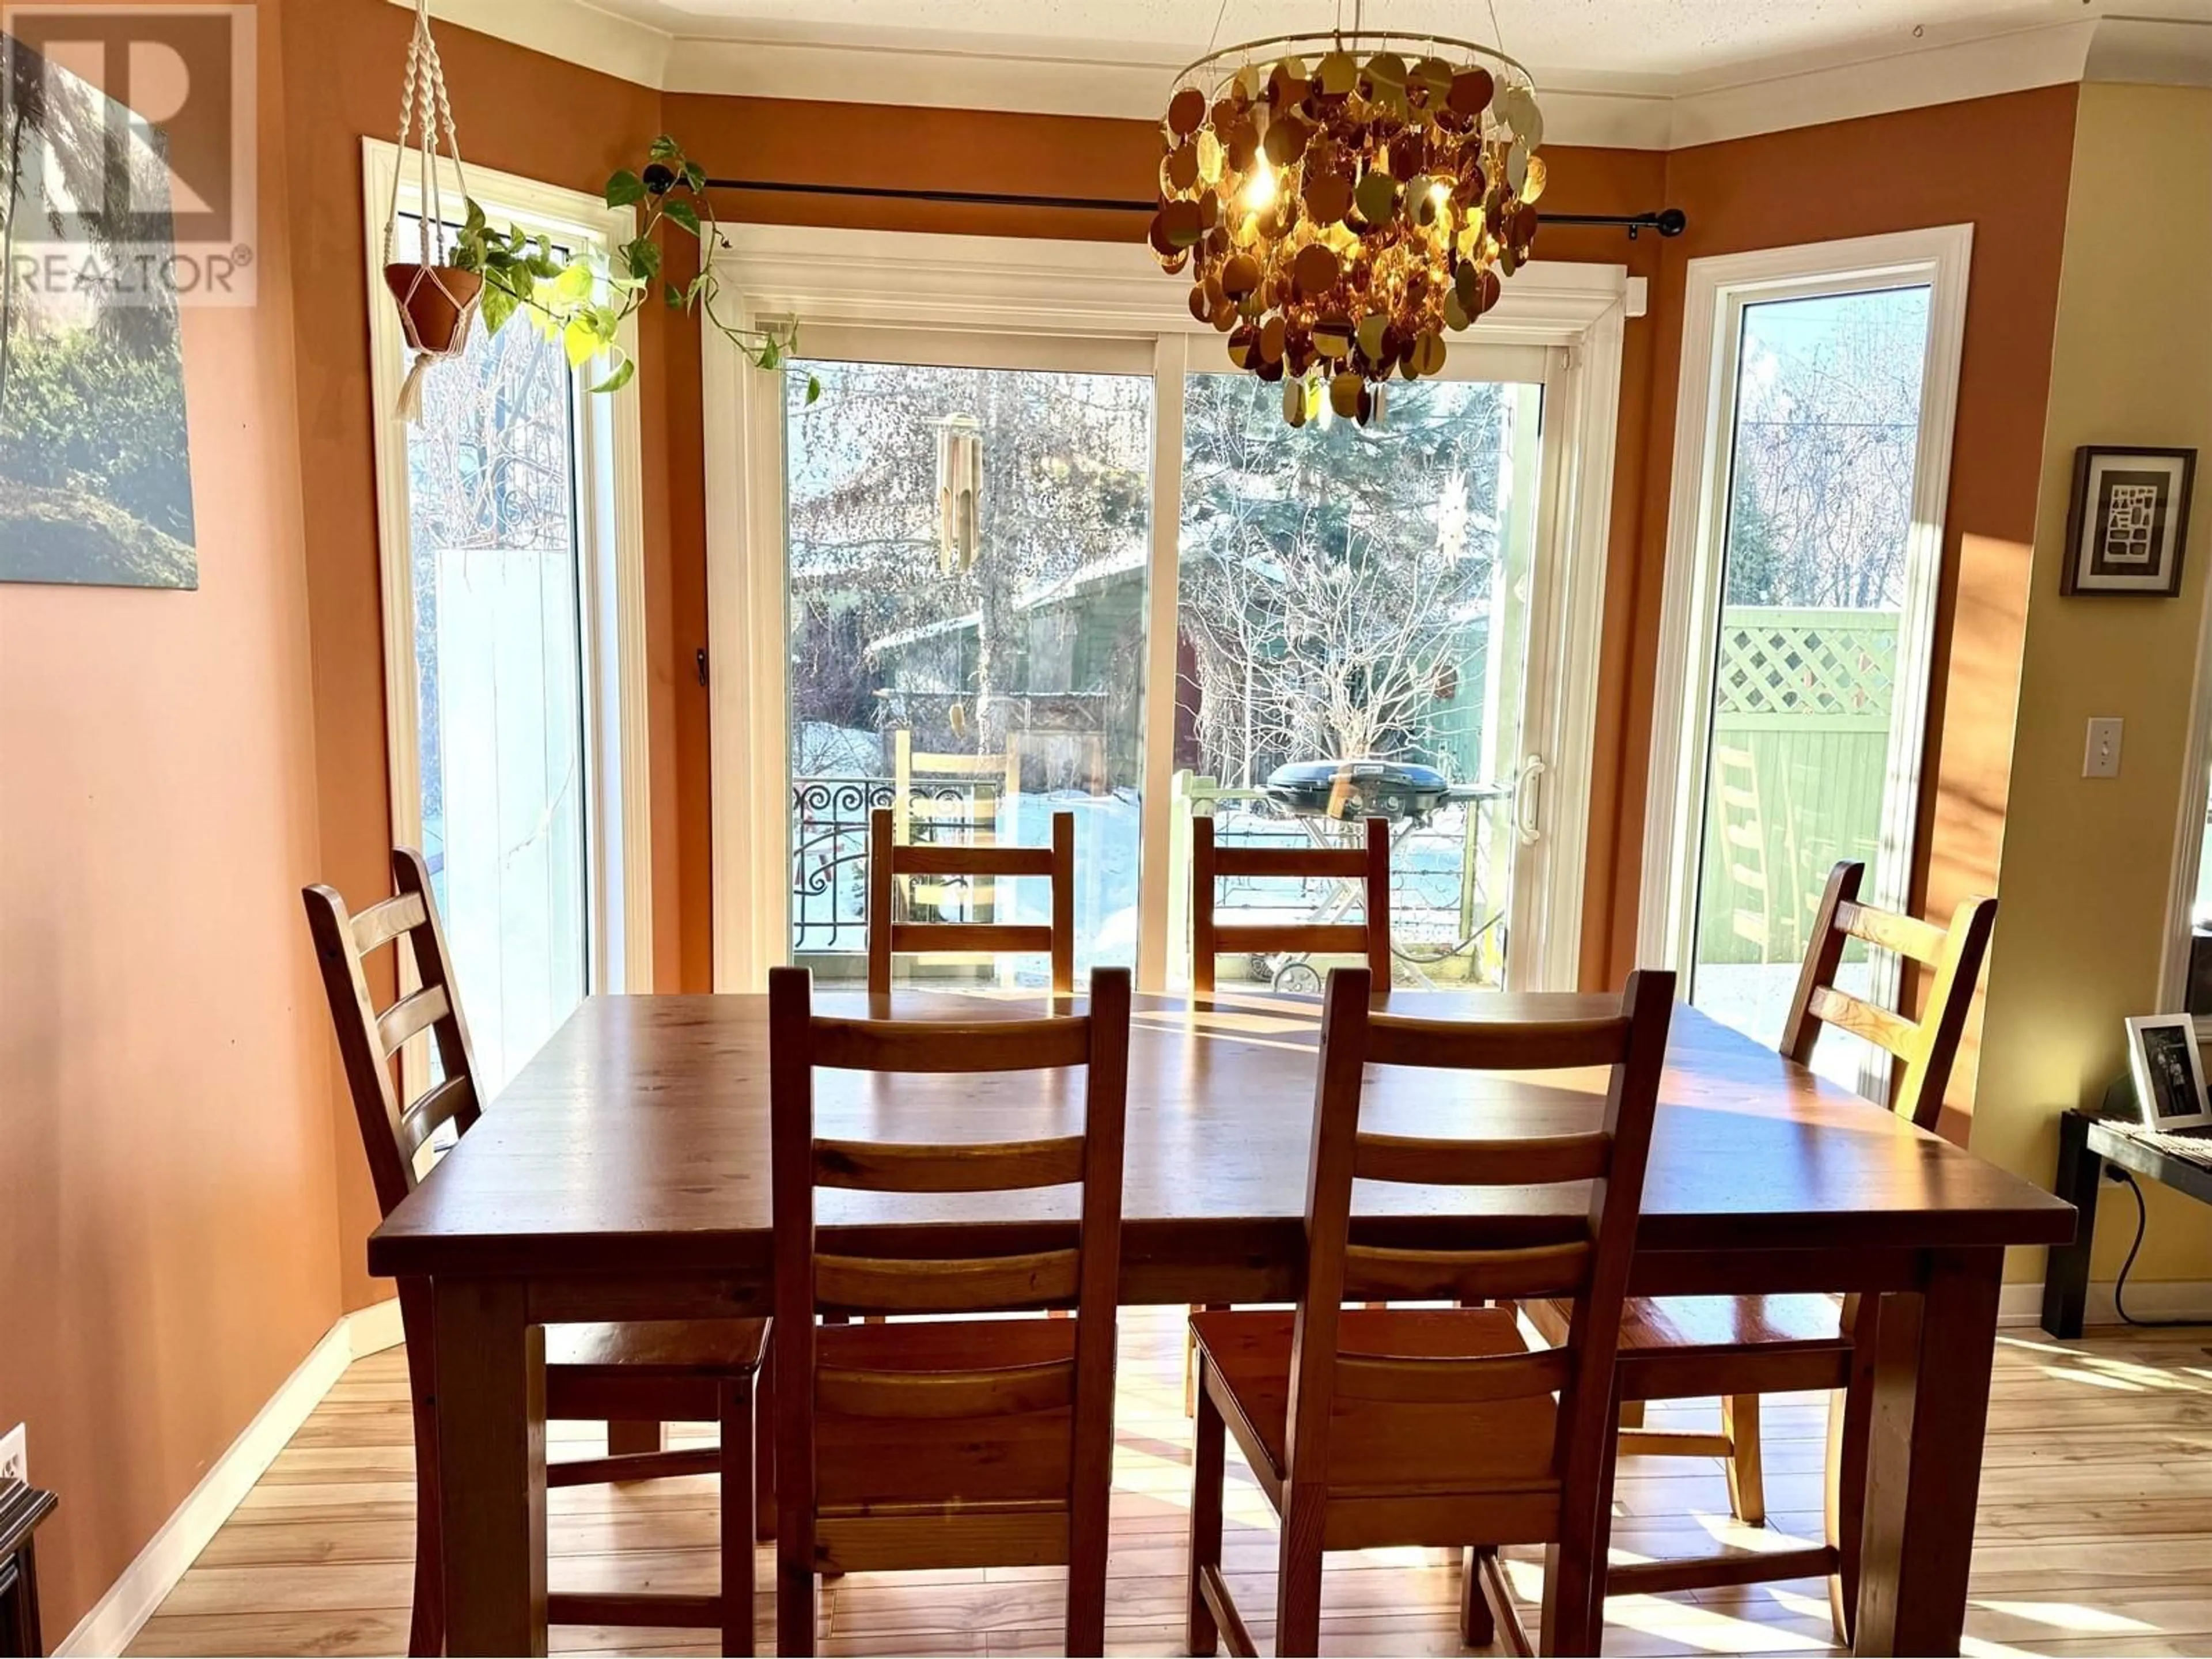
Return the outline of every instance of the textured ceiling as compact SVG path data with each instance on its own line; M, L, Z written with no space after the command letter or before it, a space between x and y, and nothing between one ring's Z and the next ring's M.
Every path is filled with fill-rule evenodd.
M2100 16L2108 10L2181 15L2212 12L2212 0L1494 0L1504 49L1540 70L1632 81L1704 77L1751 65L1874 58L1928 44ZM931 49L994 56L1053 57L1109 52L1123 62L1177 64L1207 47L1267 34L1331 27L1340 10L1332 0L592 0L593 4L680 36ZM1371 0L1364 8L1369 26L1493 40L1489 0Z

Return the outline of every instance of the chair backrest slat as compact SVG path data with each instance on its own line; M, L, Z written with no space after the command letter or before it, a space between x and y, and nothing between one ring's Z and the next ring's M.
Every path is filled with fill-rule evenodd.
M1413 1250L1358 1245L1347 1246L1345 1274L1347 1297L1392 1301L1449 1300L1463 1303L1572 1297L1587 1286L1594 1255L1587 1240L1496 1250Z
M1370 1063L1460 1070L1549 1070L1614 1065L1625 1055L1631 1027L1626 1018L1569 1019L1528 1023L1450 1022L1392 1015L1370 1023L1367 1048Z
M447 990L442 986L426 985L404 997L378 1017L377 1029L380 1045L386 1055L392 1054L411 1039L447 1015L452 1005Z
M815 1301L823 1310L872 1314L975 1313L1069 1305L1075 1301L1079 1285L1079 1251L1068 1249L971 1258L919 1260L852 1256L823 1253L815 1255Z
M1070 811L1053 814L1051 846L1045 848L985 844L951 845L900 843L893 810L885 806L871 813L868 888L868 988L872 995L887 995L892 988L893 957L897 954L943 953L997 955L1044 954L1050 957L1052 990L1060 995L1074 990L1074 817ZM1016 925L993 921L917 921L899 917L897 878L934 875L994 881L1001 878L1042 877L1051 882L1051 922L1048 925ZM1008 763L998 757L984 757L989 763L972 769L979 772L1003 770ZM978 757L931 757L939 761Z
M380 1210L388 1216L416 1185L416 1154L447 1122L465 1133L481 1113L472 1053L427 866L414 849L398 848L391 854L394 894L355 915L335 889L319 884L303 889L302 896L348 1083ZM380 1012L369 981L368 959L387 945L410 961L418 986ZM443 1077L411 1102L403 1098L400 1050L427 1030L434 1044Z
M1191 916L1193 994L1210 996L1216 988L1216 957L1224 953L1261 955L1290 952L1364 955L1376 985L1387 988L1390 977L1390 855L1389 821L1377 816L1366 818L1362 847L1252 848L1218 845L1212 817L1202 815L1193 819ZM1225 877L1358 880L1363 889L1363 916L1358 923L1224 923L1218 919L1217 882Z
M1338 1395L1345 1398L1405 1404L1435 1405L1471 1405L1557 1393L1573 1381L1574 1357L1569 1350L1556 1347L1518 1354L1468 1358L1340 1354L1335 1360L1334 1387Z
M1998 909L1993 897L1968 898L1955 908L1949 927L1869 907L1858 902L1866 867L1861 861L1843 861L1834 866L1822 896L1780 1045L1782 1053L1801 1064L1809 1064L1821 1029L1833 1024L1880 1046L1898 1060L1892 1082L1892 1109L1931 1133L1939 1127L1944 1099ZM1917 1020L1875 1005L1838 988L1845 949L1854 939L1911 959L1927 973L1923 1005Z
M1914 917L1875 909L1853 902L1838 904L1835 925L1845 933L1865 942L1898 952L1929 968L1940 962L1948 936L1946 930Z
M355 951L365 957L398 935L421 927L426 919L425 900L418 894L404 893L382 902L352 917L351 925Z
M1632 975L1617 1018L1513 1025L1448 1025L1370 1012L1368 972L1338 969L1327 983L1306 1219L1309 1254L1292 1341L1286 1481L1327 1484L1331 1414L1337 1397L1416 1406L1471 1405L1558 1395L1549 1476L1563 1502L1595 1504L1611 1419L1613 1370L1674 988L1669 973ZM1545 1072L1590 1069L1592 1054L1607 1056L1605 1103L1597 1129L1522 1142L1445 1140L1372 1134L1358 1127L1364 1079L1369 1067L1389 1063L1440 1066L1473 1055L1487 1069ZM1350 1242L1350 1213L1355 1178L1455 1185L1588 1186L1579 1236L1520 1248L1407 1251ZM1340 1311L1345 1300L1377 1294L1401 1299L1493 1300L1556 1296L1572 1299L1566 1341L1542 1352L1473 1358L1345 1352Z
M1612 1155L1609 1138L1595 1133L1540 1137L1524 1140L1464 1140L1362 1133L1355 1144L1354 1177L1361 1179L1432 1186L1517 1186L1550 1184L1598 1178L1606 1173Z
M948 1372L871 1370L824 1366L817 1374L817 1399L823 1410L845 1416L901 1419L951 1419L1054 1411L1068 1407L1075 1398L1076 1367L1071 1359L990 1370Z
M1084 1137L1072 1136L1044 1140L945 1146L817 1139L815 1146L815 1182L820 1187L890 1192L937 1193L1005 1191L1078 1183L1083 1180Z
M1069 1067L1088 1064L1092 1048L1091 1035L1082 1019L989 1020L872 1020L822 1018L815 1020L811 1035L812 1064L824 1068L896 1073L987 1073Z

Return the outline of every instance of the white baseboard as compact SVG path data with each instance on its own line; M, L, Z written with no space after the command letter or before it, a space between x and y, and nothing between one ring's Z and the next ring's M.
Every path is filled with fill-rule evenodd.
M355 1359L397 1345L401 1340L398 1301L394 1298L342 1316L323 1337L119 1577L54 1651L58 1656L121 1654L307 1417Z
M2128 1288L2129 1311L2141 1321L2187 1320L2212 1325L2212 1281L2145 1281L2140 1279ZM2039 1280L2005 1284L2000 1298L1999 1325L2005 1328L2039 1327L2041 1318L2044 1286ZM2085 1327L2124 1327L2116 1304L2112 1281L2092 1281L2087 1287L2084 1314Z

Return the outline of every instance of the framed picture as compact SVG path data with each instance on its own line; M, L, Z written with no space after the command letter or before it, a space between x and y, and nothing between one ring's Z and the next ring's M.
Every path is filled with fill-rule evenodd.
M2191 1016L2179 1014L2127 1019L2130 1068L2144 1127L2161 1133L2212 1127L2212 1104L2208 1104L2204 1077Z
M2071 594L2179 596L2197 451L2191 449L2084 447L2076 450L2062 593Z

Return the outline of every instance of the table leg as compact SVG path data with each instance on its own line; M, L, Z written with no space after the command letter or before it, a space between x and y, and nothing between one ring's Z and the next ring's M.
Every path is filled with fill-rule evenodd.
M2077 1340L2082 1334L2097 1204L2102 1181L2104 1159L2087 1146L2089 1121L2077 1112L2067 1112L2059 1118L2059 1151L2054 1192L2077 1209L2076 1230L2072 1243L2049 1249L2041 1324L2046 1334L2061 1340Z
M1955 1656L1962 1632L1990 1384L2002 1260L2001 1249L1933 1253L1923 1291L1885 1297L1879 1310L1855 1646L1857 1654Z
M528 1322L526 1286L514 1280L439 1280L434 1286L438 1427L448 1654L543 1656L547 1652L544 1454L544 1332Z

